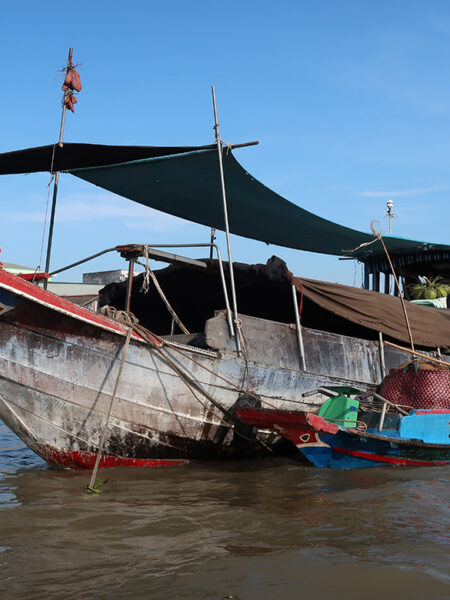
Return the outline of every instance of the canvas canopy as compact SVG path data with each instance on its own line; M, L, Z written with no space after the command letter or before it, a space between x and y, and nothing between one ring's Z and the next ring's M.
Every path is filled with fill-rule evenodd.
M110 145L79 143L64 143L62 146L55 144L13 151L0 154L0 174L17 174L39 172L49 172L66 171L71 169L115 164L124 162L190 152L197 150L217 148L213 146L162 147L148 146L132 146Z
M168 157L161 157L102 167L70 170L72 174L110 191L161 211L208 226L223 230L224 222L217 153L216 149L196 151ZM353 249L363 243L373 241L373 235L351 229L322 218L293 204L268 188L251 176L238 162L231 153L224 151L223 158L230 230L234 234L286 247L333 255L365 257L382 252L381 244L377 242L352 253ZM384 240L391 253L418 251L426 249L431 245L426 243L391 237Z
M110 146L90 144L65 144L62 148L57 144L7 153L0 155L0 174L65 170L82 179L144 205L197 223L223 230L224 222L217 151L215 146L191 147L168 147ZM341 256L349 256L365 260L384 253L378 241L353 252L355 248L374 239L372 235L349 228L320 217L290 202L265 186L253 177L240 165L231 152L225 149L223 155L230 228L232 233L268 243L296 249ZM450 249L449 245L424 242L385 236L385 242L391 254L405 254Z
M322 308L351 322L375 331L380 331L385 335L409 344L409 337L400 298L376 292L356 288L349 286L321 281L302 278L292 277L292 281L295 285L298 292ZM420 346L431 347L445 347L450 345L450 311L421 306L406 302L406 308L414 343Z

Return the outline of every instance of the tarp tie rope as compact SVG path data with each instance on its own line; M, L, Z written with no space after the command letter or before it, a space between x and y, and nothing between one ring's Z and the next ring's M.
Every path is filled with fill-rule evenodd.
M410 341L411 348L414 352L414 344L413 340L412 333L406 308L403 291L401 289L399 283L393 264L391 260L390 255L384 242L382 235L382 230L376 232L375 225L379 221L372 221L370 225L371 230L374 236L379 240L382 245L388 261L399 293L399 297L401 302L405 320L408 333Z
M174 320L182 331L186 334L190 333L176 313L164 293L154 273L150 267L149 262L148 245L144 245L145 271L144 279L140 291L144 293L148 292L150 283L150 279L154 282L155 287L169 312ZM137 260L136 263L140 264Z
M226 147L226 155L228 155L233 150L233 146L231 144L224 142L221 138L220 140L221 144Z
M352 250L343 250L343 252L349 253L353 253L362 247L370 245L378 241L381 243L387 258L399 295L404 315L407 330L410 342L411 348L414 352L414 342L407 312L403 292L400 287L398 279L389 253L382 236L382 228L378 232L375 227L375 223L380 223L376 220L372 220L370 224L370 228L374 238L373 240L362 244Z
M143 252L145 260L145 270L143 282L140 291L146 294L148 292L150 284L150 272L149 259L148 246L146 243L144 246L144 250Z

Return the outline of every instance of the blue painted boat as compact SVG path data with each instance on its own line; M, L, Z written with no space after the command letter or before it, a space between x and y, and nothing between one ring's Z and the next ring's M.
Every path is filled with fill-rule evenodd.
M293 442L301 453L316 467L348 469L371 467L386 465L401 466L431 466L444 465L450 463L450 409L414 410L406 415L392 413L368 412L358 415L358 420L341 419L342 424L337 424L317 414L307 412L261 409L240 409L236 412L240 420L261 429L271 429Z

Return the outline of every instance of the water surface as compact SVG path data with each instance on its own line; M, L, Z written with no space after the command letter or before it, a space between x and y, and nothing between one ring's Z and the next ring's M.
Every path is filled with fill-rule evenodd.
M100 495L88 495L83 491L90 478L87 471L57 471L49 468L0 423L0 598L26 600L59 599L220 599L231 597L247 600L303 599L369 600L373 599L446 600L450 597L449 467L402 469L383 468L348 471L319 470L287 459L192 463L186 466L155 469L111 469L100 472L109 479Z

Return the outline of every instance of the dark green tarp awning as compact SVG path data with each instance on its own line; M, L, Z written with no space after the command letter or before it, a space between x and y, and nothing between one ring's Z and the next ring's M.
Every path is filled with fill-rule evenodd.
M217 152L212 148L106 166L68 170L74 175L110 191L155 209L204 225L224 230L224 220ZM285 247L333 255L366 258L384 253L378 241L353 253L351 251L362 244L374 240L373 236L329 221L303 209L285 199L256 180L240 165L231 153L224 150L223 157L230 228L231 233ZM392 237L384 237L385 243L392 254L405 254L429 250L450 249L447 245L435 244Z
M216 146L159 147L155 146L118 146L77 143L63 143L24 149L0 154L0 174L14 174L44 171L67 171L98 186L142 204L197 223L223 230L224 221L217 152ZM372 235L348 228L315 215L288 201L253 178L237 161L227 148L223 154L230 227L231 233L273 244L308 251L363 259L372 263L374 258L385 258L379 240L352 253L350 251L374 239ZM450 246L392 237L383 237L392 256L401 256L410 261L418 254L420 259L428 256L434 260L440 251L450 251Z

